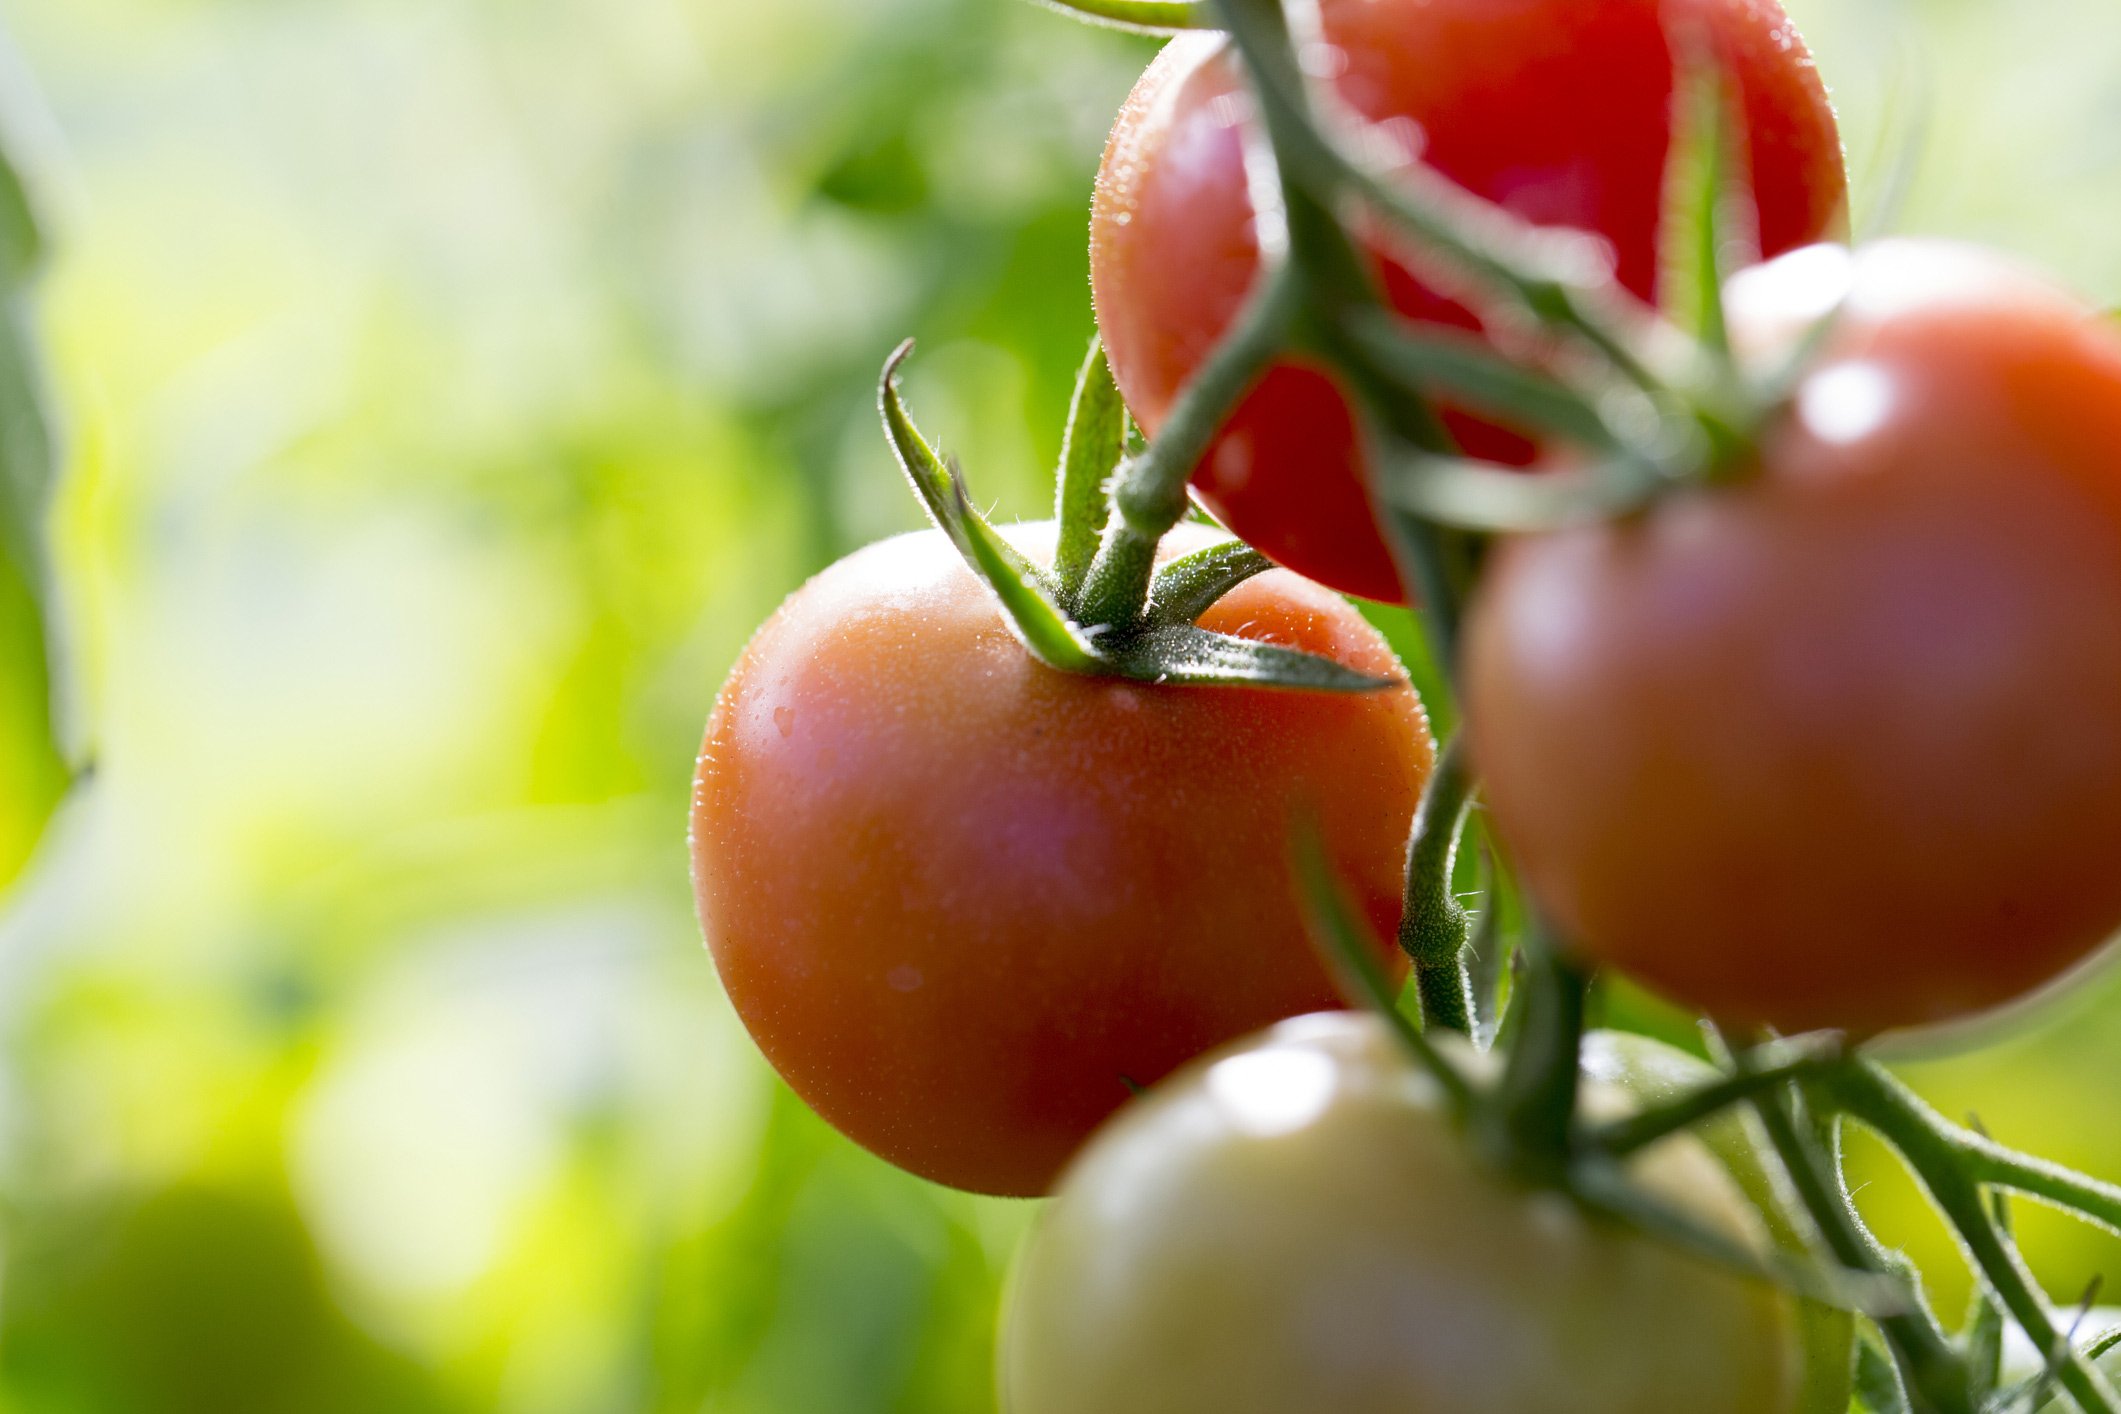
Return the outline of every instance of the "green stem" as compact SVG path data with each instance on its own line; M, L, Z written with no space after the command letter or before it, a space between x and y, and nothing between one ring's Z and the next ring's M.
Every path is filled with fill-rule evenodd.
M1801 1134L1786 1094L1777 1092L1755 1098L1754 1105L1804 1208L1809 1213L1830 1256L1844 1268L1890 1278L1898 1276L1853 1207L1837 1163ZM1920 1299L1912 1283L1905 1283L1909 1309L1872 1317L1897 1362L1916 1414L1975 1414L1971 1379L1962 1357Z
M2050 1162L2015 1152L1973 1133L1961 1130L1956 1139L1969 1173L1982 1182L2025 1194L2062 1208L2113 1232L2121 1233L2121 1188L2089 1177Z
M1464 959L1470 920L1452 887L1460 836L1473 802L1475 785L1460 734L1439 752L1416 814L1408 856L1399 944L1411 960L1426 1023L1470 1035L1472 1014L1469 979Z
M1169 34L1190 30L1215 28L1212 7L1204 3L1189 3L1185 0L1037 0L1049 8L1108 27L1150 34Z
M1379 941L1349 899L1335 872L1315 823L1300 827L1294 840L1293 865L1311 934L1323 945L1329 961L1360 1000L1385 1021L1408 1051L1440 1085L1454 1116L1462 1118L1474 1110L1478 1099L1470 1081L1439 1051L1430 1037L1397 1008L1395 993L1377 959Z
M1548 935L1536 925L1524 948L1529 965L1524 987L1522 1028L1511 1050L1497 1093L1497 1116L1508 1162L1533 1180L1557 1181L1566 1174L1573 1141L1574 1120L1581 1073L1581 1046L1585 1028L1588 979L1559 955Z
M1614 1157L1625 1157L1788 1082L1815 1075L1840 1062L1843 1052L1838 1044L1829 1049L1812 1049L1772 1064L1756 1066L1703 1085L1664 1104L1593 1128L1587 1135L1588 1142Z
M1638 385L1661 396L1668 385L1638 352L1657 317L1623 289L1581 236L1540 228L1464 190L1419 161L1384 177L1351 155L1312 120L1294 61L1264 69L1254 60L1255 89L1286 178L1328 202L1348 188L1420 244L1429 255L1453 267L1474 282L1519 305L1545 325L1577 336ZM1286 51L1286 30L1277 5L1265 0L1220 0L1223 21L1250 58L1278 38Z
M1083 586L1080 602L1082 622L1092 625L1131 626L1138 621L1147 602L1159 540L1187 513L1187 481L1231 411L1288 342L1298 304L1297 285L1284 265L1266 273L1231 327L1181 393L1147 452L1122 467L1113 490L1114 519Z
M2043 1357L2055 1361L2055 1377L2085 1414L2121 1414L2121 1395L2066 1342L2016 1247L1998 1227L1985 1202L1982 1187L1967 1161L1966 1132L1947 1123L1896 1079L1872 1062L1838 1071L1827 1083L1831 1095L1847 1113L1876 1131L1898 1151L1958 1235L1970 1261Z

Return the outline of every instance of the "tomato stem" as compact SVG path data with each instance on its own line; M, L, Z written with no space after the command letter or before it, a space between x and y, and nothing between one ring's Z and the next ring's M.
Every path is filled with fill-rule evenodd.
M1969 1176L1982 1183L2023 1193L2064 1209L2114 1233L2121 1234L2121 1187L2083 1175L2055 1163L2016 1152L1973 1130L1954 1125L1925 1106L1927 1123L1949 1138ZM1901 1087L1906 1103L1921 1104Z
M1380 942L1348 898L1328 856L1322 836L1313 821L1299 828L1292 842L1292 866L1310 929L1331 967L1358 1001L1383 1019L1406 1050L1439 1085L1454 1116L1462 1119L1473 1110L1478 1099L1471 1083L1397 1005L1397 998L1376 958Z
M1975 1414L1971 1375L1963 1358L1928 1309L1911 1276L1882 1249L1861 1220L1848 1193L1837 1154L1804 1136L1794 1112L1787 1087L1754 1098L1754 1106L1805 1210L1810 1214L1828 1254L1842 1267L1894 1280L1905 1290L1906 1309L1871 1317L1898 1365L1916 1414Z
M1787 1054L1788 1043L1777 1043L1783 1057L1766 1064L1750 1064L1739 1072L1705 1084L1666 1103L1593 1128L1586 1135L1588 1142L1613 1157L1625 1157L1789 1082L1821 1074L1844 1060L1846 1047L1838 1036L1823 1043L1804 1047L1793 1055Z
M1465 954L1469 933L1469 916L1452 887L1459 842L1474 800L1474 782L1460 734L1446 743L1438 754L1416 813L1406 870L1403 908L1398 941L1411 960L1426 1024L1471 1034L1472 1008Z
M2057 1329L2046 1301L2016 1247L1989 1210L1975 1166L1968 1161L1978 1137L1949 1123L1876 1063L1865 1062L1836 1071L1825 1083L1835 1101L1851 1116L1883 1136L1900 1155L1957 1234L1970 1263L2041 1354L2054 1362L2055 1378L2086 1414L2118 1414L2121 1397Z
M1550 932L1536 922L1523 947L1529 965L1519 1005L1524 1008L1521 1028L1509 1055L1497 1093L1496 1115L1508 1165L1535 1182L1563 1182L1573 1149L1577 1097L1580 1089L1582 1039L1585 1032L1588 978L1560 956Z
M1544 325L1579 338L1644 388L1663 394L1669 386L1639 351L1660 333L1675 347L1674 331L1616 282L1608 255L1580 233L1540 228L1456 185L1346 110L1329 91L1319 94L1332 125L1347 132L1354 142L1328 133L1314 118L1293 58L1263 67L1260 53L1272 39L1285 54L1288 34L1278 4L1267 0L1220 0L1220 14L1252 65L1254 85L1284 178L1329 204L1347 189L1418 243L1427 256L1528 312Z
M1123 464L1113 487L1113 518L1079 596L1081 621L1090 626L1132 626L1139 621L1147 602L1158 542L1186 515L1188 479L1236 403L1288 342L1298 303L1295 283L1285 265L1266 273L1229 330L1178 397L1161 429L1144 454Z

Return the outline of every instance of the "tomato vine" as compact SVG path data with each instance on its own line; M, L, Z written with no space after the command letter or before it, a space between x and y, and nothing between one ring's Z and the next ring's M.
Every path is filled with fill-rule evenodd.
M1243 315L1184 390L1148 454L1131 462L1115 488L1118 528L1102 550L1085 605L1122 615L1136 603L1155 539L1183 514L1185 478L1241 394L1273 357L1295 346L1327 361L1355 392L1375 456L1377 502L1443 660L1455 664L1463 596L1486 534L1573 525L1630 513L1679 488L1717 480L1746 457L1764 421L1835 323L1831 308L1798 340L1785 370L1748 382L1732 355L1722 287L1732 272L1731 214L1744 186L1730 155L1730 101L1712 61L1696 64L1682 87L1681 124L1670 166L1665 315L1630 297L1579 238L1531 227L1416 164L1375 162L1382 145L1305 81L1280 0L1218 0L1212 7L1115 5L1102 0L1064 0L1071 11L1168 29L1220 26L1245 61L1264 139L1249 158L1280 190L1281 210L1259 213L1269 265ZM2051 1376L2086 1414L2121 1411L2121 1397L2061 1329L1990 1203L1995 1191L2019 1191L2121 1231L2121 1188L2015 1152L1945 1120L1839 1036L1801 1037L1735 1055L1723 1076L1656 1109L1587 1127L1575 1108L1586 977L1540 938L1544 923L1530 930L1506 1071L1491 1091L1471 1083L1431 1048L1372 970L1356 983L1477 1124L1483 1114L1509 1167L1698 1248L1667 1214L1584 1186L1585 1173L1749 1103L1758 1113L1821 1249L1818 1282L1866 1312L1890 1352L1896 1394L1911 1410L1950 1414L2003 1407L1980 1351L1953 1339L1923 1304L1914 1276L1870 1235L1840 1179L1837 1128L1849 1120L1874 1131L1902 1156L1959 1238L1989 1296L1974 1332L2008 1318L2052 1361ZM1419 244L1424 252L1579 355L1529 366L1466 336L1410 327L1366 290L1341 212L1350 201ZM1451 860L1476 786L1454 741L1428 786L1411 853L1404 942L1415 964L1417 1011L1434 1027L1465 1030L1472 1012L1462 962L1467 917L1451 893ZM1511 416L1595 453L1588 465L1532 479L1461 459L1440 431L1429 400L1441 394ZM1363 956L1325 875L1307 872L1324 933L1346 965Z
M1290 853L1305 918L1348 993L1372 1010L1441 1100L1437 1107L1500 1182L1556 1198L1572 1213L1797 1292L1813 1312L1852 1311L1869 1322L1861 1342L1844 1315L1818 1323L1841 1366L1819 1386L1842 1405L1851 1379L1868 1407L1922 1414L1995 1414L2035 1390L1999 1388L2002 1330L2014 1324L2048 1360L2047 1375L2082 1414L2121 1414L2121 1398L2041 1294L2014 1242L2000 1194L2024 1193L2121 1232L2121 1189L2020 1154L1939 1117L1863 1052L1871 1034L2014 996L2092 946L2080 918L2057 923L2026 972L1966 1002L1950 989L1837 1010L1795 988L1782 1011L1690 995L1676 966L1676 998L1745 1031L1735 1050L1708 1026L1706 1078L1620 1117L1599 1111L1585 1070L1597 968L1632 964L1599 951L1583 905L1526 846L1521 890L1503 804L1509 777L1488 755L1474 697L1522 665L1481 645L1499 583L1532 543L1578 545L1564 536L1645 527L1674 505L1697 509L1769 486L1765 452L1836 337L1862 323L1855 281L1763 340L1730 295L1764 254L1740 91L1714 33L1674 30L1672 113L1658 230L1655 302L1591 235L1537 225L1449 180L1306 68L1325 45L1318 9L1268 0L1047 0L1087 20L1154 32L1220 30L1244 75L1243 161L1259 275L1144 438L1121 395L1120 347L1093 347L1079 380L1062 453L1050 564L975 511L961 475L918 431L894 380L908 347L885 365L878 402L892 448L922 504L1032 658L1062 674L1154 685L1374 694L1405 685L1326 654L1205 627L1219 603L1273 566L1274 545L1232 540L1166 553L1192 504L1189 487L1251 397L1294 358L1347 395L1376 529L1466 722L1427 772L1405 857L1398 938L1411 985L1379 959L1392 954L1315 829L1299 831ZM1896 1150L1959 1239L1984 1296L1962 1335L1928 1309L1918 1274L1871 1233L1848 1193L1839 1150L1845 1125L1863 1125ZM1778 1246L1765 1254L1637 1176L1658 1147L1742 1123L1759 1132L1757 1167ZM1461 304L1520 336L1500 339L1412 317L1395 299L1373 247L1378 231L1414 250ZM1470 453L1454 430L1471 413L1567 451L1529 475ZM1480 825L1483 895L1477 917L1457 897L1460 857L1484 790L1497 828ZM1591 807L1547 833L1616 831L1587 787ZM1700 823L1702 790L1681 770L1679 827ZM2076 327L2052 301L2035 313L2028 339ZM1523 591L1532 618L1551 618L1557 594L1545 583ZM1638 887L1629 920L1652 919L1671 899ZM1578 892L1608 900L1594 849ZM1981 266L1976 288L2021 287ZM2101 895L2080 911L2109 925ZM2002 917L2033 911L2006 896ZM1632 541L1623 562L1652 557Z

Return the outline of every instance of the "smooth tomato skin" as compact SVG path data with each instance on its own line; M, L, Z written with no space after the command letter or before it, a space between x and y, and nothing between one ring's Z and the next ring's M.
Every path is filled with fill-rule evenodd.
M1757 472L1737 485L1677 495L1634 521L1521 540L1504 548L1470 609L1466 638L1466 723L1493 819L1533 892L1580 951L1731 1024L1871 1033L1980 1013L2056 979L2121 924L2121 335L2100 316L1994 257L1941 242L1802 251L1740 277L1729 291L1738 336L1772 346L1842 293L1848 299L1830 344L1759 447Z
M1448 1116L1434 1083L1414 1069L1375 1017L1342 1012L1295 1019L1190 1066L1115 1119L1071 1168L1019 1257L1004 1315L999 1381L1008 1414L1635 1414L1793 1414L1799 1356L1789 1303L1779 1294L1648 1239L1594 1222L1558 1194L1528 1190L1482 1163ZM1704 1224L1757 1248L1760 1234L1737 1190L1706 1150L1690 1139L1653 1146L1632 1167L1635 1181ZM1594 1111L1624 1105L1612 1090L1588 1087ZM1454 1047L1453 1057L1475 1066L1484 1059Z
M1324 32L1341 57L1337 91L1363 117L1418 124L1425 160L1458 183L1532 221L1592 231L1610 243L1622 283L1652 298L1674 69L1664 23L1705 25L1741 91L1763 250L1771 256L1839 232L1847 187L1837 128L1823 86L1795 29L1774 0L1322 0ZM1189 377L1234 318L1258 273L1258 254L1241 153L1242 78L1219 35L1179 37L1147 70L1119 115L1098 178L1091 228L1092 293L1112 368L1133 412L1153 435ZM1349 593L1394 602L1406 597L1366 499L1353 417L1337 387L1320 371L1291 362L1275 366L1245 400L1195 473L1194 486L1226 525L1285 565ZM1476 318L1416 281L1403 258L1385 258L1381 267L1391 301L1408 316L1471 328ZM1532 444L1502 428L1453 413L1448 422L1469 455L1515 464L1532 460Z
M1060 674L1034 662L1004 627L997 607L937 531L871 545L832 566L791 597L748 646L709 720L691 816L694 883L709 942L727 993L767 1058L811 1108L874 1153L937 1182L994 1195L1041 1195L1088 1134L1129 1095L1202 1051L1286 1016L1337 1004L1337 993L1304 931L1287 864L1291 828L1312 817L1385 938L1397 927L1406 839L1432 756L1425 718L1411 688L1347 695L1222 688L1164 688ZM1278 570L1241 586L1201 620L1206 627L1304 648L1380 676L1401 676L1390 648L1344 599ZM1015 531L1029 554L1051 553L1050 526ZM1197 547L1218 537L1188 526L1166 544Z

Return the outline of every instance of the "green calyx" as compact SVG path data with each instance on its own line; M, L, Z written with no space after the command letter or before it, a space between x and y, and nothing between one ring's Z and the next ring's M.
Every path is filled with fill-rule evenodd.
M1059 480L1059 536L1053 565L1034 565L971 505L960 470L937 454L911 419L898 392L895 375L912 350L910 341L893 353L880 380L880 411L893 451L926 512L993 594L1008 626L1034 658L1059 671L1169 685L1254 687L1361 693L1402 685L1309 653L1201 628L1195 621L1228 592L1271 566L1262 556L1232 540L1154 567L1138 600L1111 617L1084 612L1084 596L1101 550L1115 537L1105 534L1114 502L1124 518L1128 501L1105 493L1125 454L1129 426L1100 350L1093 349L1077 390ZM1147 541L1150 556L1168 523Z

